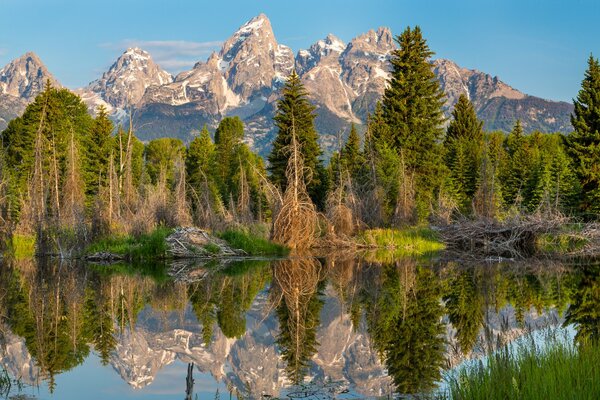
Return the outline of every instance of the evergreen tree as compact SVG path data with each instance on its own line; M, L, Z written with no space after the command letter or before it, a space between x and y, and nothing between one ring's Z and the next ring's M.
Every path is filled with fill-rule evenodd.
M289 154L289 147L292 141L292 135L296 136L304 162L305 168L310 171L309 180L306 184L308 192L312 200L318 207L322 208L326 197L327 187L327 180L326 171L320 158L322 152L317 141L318 136L314 126L315 108L308 100L307 93L297 73L293 71L282 90L282 96L277 104L277 112L274 119L278 132L273 144L272 152L268 155L270 180L284 192L287 185L285 172L287 167Z
M184 157L185 153L185 147L183 143L180 139L170 138L161 138L150 141L145 148L146 169L153 184L157 183L161 172L166 174L167 183L170 188L174 181L174 171L175 161Z
M199 188L202 183L206 180L212 182L214 173L216 168L216 161L215 146L210 136L210 133L205 125L200 134L193 139L188 148L186 154L186 173L188 184L195 188Z
M504 145L505 134L501 132L493 132L485 135L484 144L480 166L479 180L474 200L474 210L477 215L487 218L496 218L501 210L503 205L503 200L501 176L506 160Z
M30 178L34 175L36 152L38 156L36 190L46 197L39 201L41 206L48 210L47 217L58 217L60 189L63 183L63 172L66 167L67 155L72 134L77 142L76 147L80 148L84 138L88 136L93 120L87 111L87 107L78 96L66 89L56 89L48 81L45 88L26 109L22 116L11 121L6 130L2 132L2 144L5 150L5 163L11 166L9 196L11 216L14 222L18 220L23 198L28 191L27 185L31 183ZM26 207L32 208L31 204Z
M235 166L239 163L235 156L239 146L241 145L244 134L244 127L240 118L236 116L234 117L225 117L219 124L215 132L215 143L218 162L216 165L217 169L216 171L221 193L225 200L227 199Z
M97 115L92 124L89 135L85 143L86 157L87 161L85 174L88 200L89 200L98 193L100 187L105 186L108 179L108 174L109 158L114 146L112 134L114 126L108 116L108 112L102 104L98 109Z
M588 66L577 98L574 102L574 113L571 117L571 122L575 130L567 138L569 153L573 161L573 165L582 187L582 197L580 208L582 212L596 214L600 213L600 157L600 62L591 55L588 61Z
M385 121L391 132L391 144L401 152L408 171L415 174L415 192L418 218L422 219L427 216L433 203L434 192L441 182L441 148L440 143L443 133L442 125L443 119L442 107L444 102L442 92L429 60L434 53L428 47L419 27L412 29L408 27L401 35L396 38L399 48L393 52L391 61L392 67L391 79L383 97L383 114Z
M507 162L503 172L503 188L504 200L507 206L521 205L523 198L523 192L526 186L531 170L531 150L527 139L524 135L520 120L517 120L513 129L510 134L506 137L505 146L507 157Z
M481 156L483 141L483 122L478 119L473 106L465 94L461 94L452 114L454 118L448 127L445 143L446 151L446 164L449 168L451 185L451 189L459 205L462 212L469 212L473 198L476 192L479 179Z
M360 146L360 138L354 124L352 124L348 138L341 152L341 162L343 167L347 172L354 182L356 181L361 172L365 161Z

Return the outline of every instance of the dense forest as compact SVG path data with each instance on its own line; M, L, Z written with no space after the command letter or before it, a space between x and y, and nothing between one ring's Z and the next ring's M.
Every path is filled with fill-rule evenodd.
M337 151L327 163L318 144L314 110L299 77L293 72L281 92L274 118L277 132L268 160L263 160L244 143L244 125L238 117L223 117L213 134L205 126L187 146L178 139L162 138L143 143L135 137L135 113L131 112L129 127L115 126L102 106L93 118L80 98L68 90L49 85L1 134L0 173L0 230L5 244L12 238L35 237L39 252L69 254L80 245L111 235L140 235L160 226L194 225L214 230L263 223L271 225L271 238L292 247L310 247L318 236L348 237L365 228L409 226L441 219L447 223L463 218L501 220L511 216L545 211L594 220L600 211L600 63L591 55L572 118L573 132L567 135L535 132L525 136L518 119L510 133L486 132L467 95L461 96L448 122L442 114L443 95L429 62L432 55L419 27L408 28L396 38L398 46L391 58L391 76L382 100L376 104L361 137L353 124Z

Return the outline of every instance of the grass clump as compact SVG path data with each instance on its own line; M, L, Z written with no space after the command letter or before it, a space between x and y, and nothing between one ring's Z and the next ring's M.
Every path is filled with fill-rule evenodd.
M364 231L358 235L358 242L370 248L386 249L400 255L422 255L434 253L442 250L446 247L440 240L438 234L428 227L411 227L403 229L372 229Z
M532 339L512 349L506 348L489 357L487 361L472 367L460 370L458 374L450 379L447 399L499 399L594 399L600 392L600 346L596 344L577 347L564 340L555 340L540 349Z
M102 252L106 252L120 255L130 261L137 261L153 259L164 259L167 255L167 244L165 238L173 231L165 227L159 227L147 234L143 234L138 237L128 236L113 236L101 239L89 245L84 253L91 254Z
M284 256L289 253L289 249L286 247L276 243L274 243L260 236L242 230L234 229L229 229L218 234L217 236L228 243L233 249L241 249L249 255L258 256Z

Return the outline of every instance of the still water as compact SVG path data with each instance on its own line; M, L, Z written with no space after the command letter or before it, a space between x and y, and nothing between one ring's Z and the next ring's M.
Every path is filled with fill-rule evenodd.
M224 264L111 266L32 260L4 261L0 266L0 375L14 380L7 398L40 399L185 399L188 366L193 363L193 399L282 397L337 398L369 398L402 393L423 393L443 386L443 376L466 361L480 358L526 334L550 328L575 331L575 341L592 334L599 326L597 314L600 283L600 267L549 263L488 263L471 265L441 260L396 258L390 256L349 254L322 258L298 258L270 261L249 261Z

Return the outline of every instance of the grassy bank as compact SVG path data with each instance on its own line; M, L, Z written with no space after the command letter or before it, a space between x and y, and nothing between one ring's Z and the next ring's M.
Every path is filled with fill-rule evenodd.
M167 255L167 245L165 240L172 230L168 228L160 227L148 234L145 234L138 237L128 236L114 236L101 239L89 245L84 253L91 254L102 252L117 254L122 256L129 261L138 261L154 259L164 259Z
M402 229L371 229L360 233L357 239L358 243L367 247L379 249L384 249L392 252L396 255L405 256L417 256L431 254L444 250L445 246L441 241L437 233L428 227L410 227Z
M449 390L445 398L456 400L463 399L481 400L528 399L596 399L600 390L600 345L591 345L577 348L569 342L555 339L541 350L532 340L511 350L505 349L489 357L487 362L462 370L454 377L449 380Z

